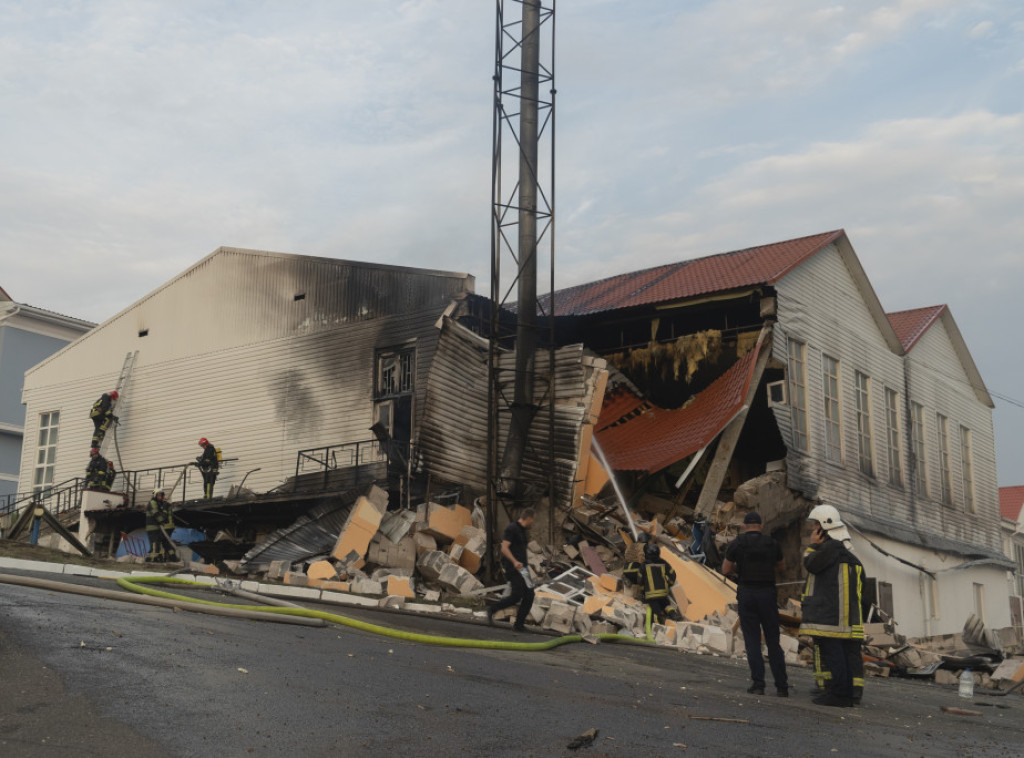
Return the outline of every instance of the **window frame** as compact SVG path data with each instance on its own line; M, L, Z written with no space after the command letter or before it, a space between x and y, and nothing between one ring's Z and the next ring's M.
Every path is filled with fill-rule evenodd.
M871 477L875 477L874 446L871 407L871 380L868 375L856 369L854 373L854 394L857 423L858 449L858 463L861 472Z
M32 494L38 494L52 487L54 481L57 447L59 439L60 410L40 412L32 477Z
M886 419L887 448L889 469L888 474L889 485L900 488L904 487L904 478L900 432L900 412L899 394L889 387L885 387Z
M824 440L824 451L826 461L842 464L843 460L843 435L842 412L841 373L841 362L837 359L822 352L823 408ZM828 370L834 367L834 374ZM830 392L834 387L834 395Z
M960 424L961 477L965 509L972 514L977 513L977 509L974 486L973 451L971 430Z
M914 469L913 474L914 482L919 494L925 498L929 498L929 483L927 459L926 434L924 406L911 400L911 442L914 459Z
M939 447L940 502L949 506L954 505L952 486L952 476L949 431L949 418L941 413L936 413L937 434Z
M810 448L807 403L806 343L790 337L787 348L789 373L789 395L792 418L793 436L793 441L796 448L804 452L808 452Z

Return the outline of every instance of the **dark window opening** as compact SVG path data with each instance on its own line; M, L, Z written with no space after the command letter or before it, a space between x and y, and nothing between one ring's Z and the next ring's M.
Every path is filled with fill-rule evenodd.
M148 329L141 329L143 330L139 330L138 335L140 337L144 337L148 335L149 331Z
M294 295L293 301L299 301L304 300L306 296L305 293L301 293Z

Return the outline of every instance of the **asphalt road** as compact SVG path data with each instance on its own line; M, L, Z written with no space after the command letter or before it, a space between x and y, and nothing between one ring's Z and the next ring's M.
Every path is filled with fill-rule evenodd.
M954 689L912 680L869 679L864 707L832 710L809 703L810 676L805 668L792 671L793 697L748 697L746 662L637 646L575 644L536 654L424 646L340 627L310 628L209 616L0 584L0 756L14 758L52 756L219 756L584 756L833 756L1019 756L1024 754L1024 701L1020 696L959 699ZM522 640L507 630L421 617L343 608L342 614L425 633ZM600 731L593 744L573 752L566 747L573 738L594 727ZM981 716L953 716L940 711L942 705L972 708ZM111 583L92 579L79 581L110 588Z

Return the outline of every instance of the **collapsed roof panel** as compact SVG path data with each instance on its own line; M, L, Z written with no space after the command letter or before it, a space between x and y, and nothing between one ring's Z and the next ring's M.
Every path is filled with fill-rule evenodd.
M643 403L640 399L623 392L606 400L596 427L596 436L612 468L620 470L656 472L691 455L709 444L742 408L760 350L769 348L759 345L749 351L720 377L683 407L670 410Z

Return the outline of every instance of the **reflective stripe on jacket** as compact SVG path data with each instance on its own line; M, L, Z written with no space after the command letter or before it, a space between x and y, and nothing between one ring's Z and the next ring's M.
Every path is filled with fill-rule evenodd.
M803 619L799 630L802 635L848 639L864 639L861 603L863 588L863 567L860 562L840 541L831 539L819 546L809 547L804 557L804 565L808 573L802 600Z

